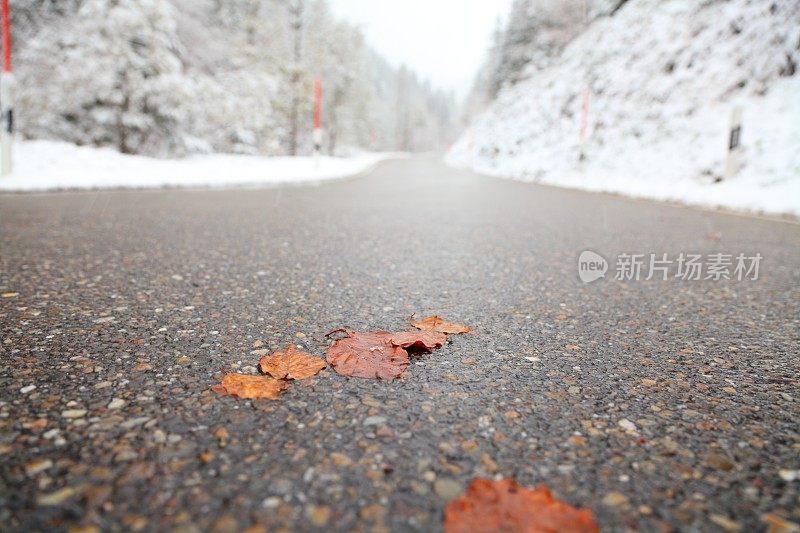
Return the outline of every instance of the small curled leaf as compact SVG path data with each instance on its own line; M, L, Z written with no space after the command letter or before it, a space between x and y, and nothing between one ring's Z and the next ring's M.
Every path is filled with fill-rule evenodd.
M470 332L472 330L467 326L448 322L436 315L432 315L418 321L412 319L410 323L412 327L425 331L431 331L448 334L461 334Z
M281 392L289 387L288 383L266 376L259 376L229 373L224 376L220 384L214 386L210 389L218 394L245 399L277 399Z

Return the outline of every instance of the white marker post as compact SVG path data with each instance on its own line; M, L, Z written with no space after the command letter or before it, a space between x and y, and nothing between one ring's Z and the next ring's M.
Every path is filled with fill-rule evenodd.
M7 176L13 172L13 148L14 126L13 95L15 82L12 72L3 72L0 76L0 111L1 115L0 126L3 130L0 133L0 175Z
M727 180L733 177L739 170L741 163L742 148L741 143L742 119L742 110L741 106L736 106L732 111L728 145L728 153L724 172L723 179Z
M314 84L314 124L313 135L314 153L316 164L319 165L319 158L322 148L323 136L321 120L322 118L322 87L321 80L317 79Z
M0 76L0 126L2 130L0 134L0 175L7 176L13 172L13 146L14 124L13 95L15 83L11 65L11 46L9 0L2 0L3 70Z
M583 91L582 97L580 131L580 141L581 145L580 154L580 161L584 161L586 157L585 149L588 138L588 123L590 99L590 91L588 88Z

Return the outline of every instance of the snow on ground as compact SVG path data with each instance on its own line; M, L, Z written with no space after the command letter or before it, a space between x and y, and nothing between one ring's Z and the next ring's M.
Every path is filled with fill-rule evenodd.
M317 182L348 177L364 172L389 156L385 154L364 154L346 158L320 157L318 161L311 157L265 157L221 154L199 155L183 159L157 159L148 157L122 154L110 148L80 147L64 142L37 140L16 143L14 156L15 168L11 176L0 179L0 191L33 191L67 189L193 187L255 186Z
M487 174L568 187L708 206L800 216L800 71L788 76L800 65L800 5L790 0L779 2L697 2L693 0L638 0L627 3L615 16L598 19L566 49L554 66L531 74L530 78L502 92L490 108L467 131L448 154L448 163ZM743 167L731 180L714 183L723 174L732 108L743 106ZM580 161L581 144L579 139L581 96L588 80L591 85L590 138L583 148L586 157Z

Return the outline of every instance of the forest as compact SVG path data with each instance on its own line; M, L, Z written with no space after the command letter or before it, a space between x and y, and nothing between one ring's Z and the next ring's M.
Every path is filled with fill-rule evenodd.
M359 29L334 17L325 0L17 0L13 7L14 47L18 81L18 129L25 138L65 140L79 145L111 146L124 153L169 157L211 152L268 155L303 155L312 152L313 85L319 79L323 87L323 152L343 155L355 149L378 151L418 151L442 149L455 139L456 110L453 95L432 88L407 68L391 66L370 48Z

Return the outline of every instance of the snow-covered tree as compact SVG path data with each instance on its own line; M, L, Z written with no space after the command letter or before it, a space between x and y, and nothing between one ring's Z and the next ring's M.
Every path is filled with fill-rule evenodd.
M120 151L172 156L201 150L256 154L310 153L312 147L313 83L316 78L323 82L324 145L331 154L358 147L388 150L410 149L435 149L453 137L453 101L407 73L389 66L367 46L359 29L335 19L325 0L19 0L14 10L20 84L19 105L20 130L25 136L63 139L74 143L116 146Z
M489 93L492 98L505 86L513 85L525 78L534 70L540 70L552 64L553 59L557 57L568 43L574 39L586 26L589 20L619 7L619 0L613 5L609 4L609 0L562 0L555 2L548 0L514 0L507 24L498 49L490 52L489 63L495 66L489 85Z
M169 0L86 0L75 15L59 21L55 30L42 31L24 52L21 63L25 87L32 87L20 93L20 115L26 131L60 138L81 144L114 145L122 152L165 153L179 151L182 95L180 48L176 35L175 11Z
M535 30L531 11L532 5L532 0L514 0L511 9L507 26L504 34L497 65L490 88L491 95L496 95L505 84L512 84L518 81L525 67L530 61L531 44L534 38Z

